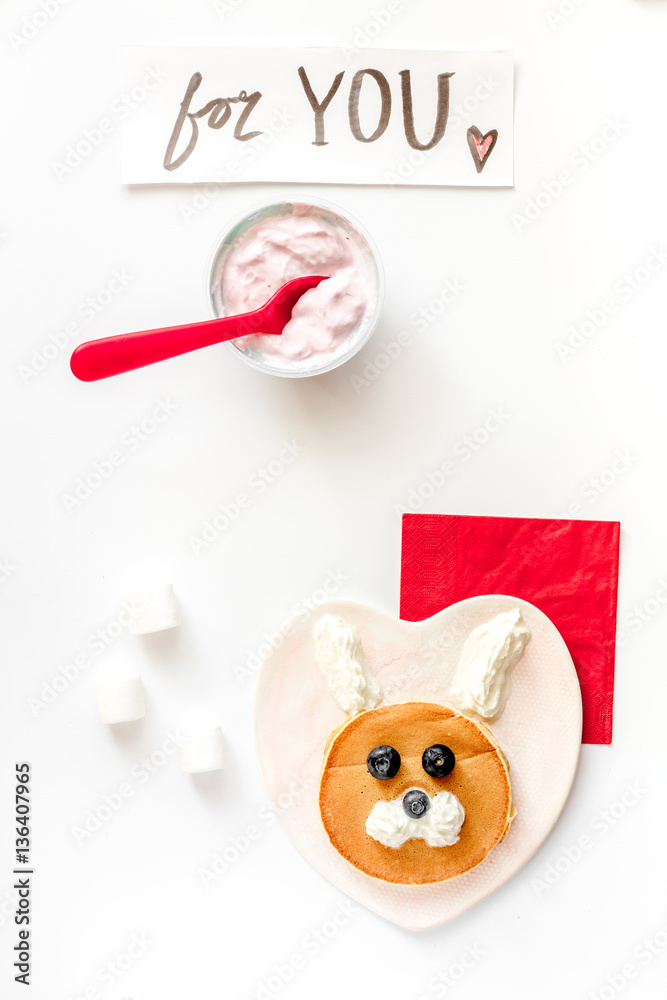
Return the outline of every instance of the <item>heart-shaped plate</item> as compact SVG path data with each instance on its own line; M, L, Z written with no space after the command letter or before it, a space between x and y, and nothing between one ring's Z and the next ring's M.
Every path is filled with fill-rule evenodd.
M565 803L573 781L581 745L582 711L579 683L570 654L557 629L543 613L526 601L502 595L482 595L458 603L422 622L404 622L359 603L331 602L297 616L279 630L284 642L263 662L257 689L255 715L258 754L270 800L286 832L301 854L332 883L362 904L398 925L415 930L436 926L461 913L501 886L529 860L551 831ZM513 690L500 719L489 726L509 761L512 796L518 813L506 837L477 868L449 882L414 886L389 884L365 875L346 861L331 845L321 821L318 804L319 780L327 738L346 718L330 695L316 661L312 634L315 621L326 612L341 617L358 629L368 664L381 683L385 705L407 701L431 701L449 705L448 692L464 641L472 629L500 613L519 607L532 636L511 676Z

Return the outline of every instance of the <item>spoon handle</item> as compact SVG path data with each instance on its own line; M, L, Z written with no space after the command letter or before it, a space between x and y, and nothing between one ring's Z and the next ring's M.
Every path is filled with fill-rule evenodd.
M95 381L136 369L192 351L254 332L263 332L261 322L263 308L252 312L178 326L119 335L83 343L74 350L70 360L71 371L80 380L89 382Z
M192 351L253 333L280 335L289 321L295 304L304 293L325 280L325 276L305 275L290 280L281 287L259 308L248 312L185 325L119 335L83 343L74 350L70 360L71 371L79 380L91 382L136 369Z

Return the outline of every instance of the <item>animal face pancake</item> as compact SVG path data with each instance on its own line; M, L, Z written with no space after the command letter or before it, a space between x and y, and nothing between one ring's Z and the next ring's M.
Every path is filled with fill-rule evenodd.
M507 762L487 728L436 703L410 702L376 708L356 715L333 734L326 751L320 785L320 812L329 839L338 852L358 869L375 878L402 884L422 884L446 881L476 867L505 835L513 814ZM432 798L444 790L456 796L466 812L458 842L450 846L432 847L422 839L411 839L398 848L387 847L367 834L365 824L376 802L391 802L416 787ZM370 751L383 745L395 748L401 759L400 767L395 776L381 781L371 775L366 762ZM443 777L433 777L424 770L421 760L426 749L438 743L450 748L457 759L452 772Z

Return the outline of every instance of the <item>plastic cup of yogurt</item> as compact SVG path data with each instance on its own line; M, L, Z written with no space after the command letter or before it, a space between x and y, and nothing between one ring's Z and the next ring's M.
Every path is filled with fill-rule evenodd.
M228 342L229 348L255 369L285 377L311 376L332 370L355 355L369 339L378 322L384 295L384 276L377 249L361 225L337 207L326 202L294 200L260 205L235 221L214 251L208 274L207 294L214 317L230 315L259 308L286 280L306 274L326 275L330 278L301 296L282 335L256 334Z

